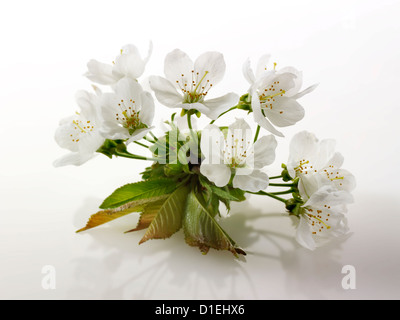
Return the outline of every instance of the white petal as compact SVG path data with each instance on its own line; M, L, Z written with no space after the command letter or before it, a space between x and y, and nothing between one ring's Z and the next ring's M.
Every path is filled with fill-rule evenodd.
M101 108L102 118L107 122L118 122L117 118L122 116L122 112L121 107L117 106L121 103L116 94L112 93L104 93L101 98L101 102L100 106Z
M140 57L139 51L138 50L136 46L132 44L128 44L124 46L123 46L121 50L121 55L127 54L131 54Z
M318 152L319 148L318 140L314 134L306 131L303 131L296 134L291 140L289 149L290 151L289 156L288 167L289 164L294 165L294 168L298 166L300 161L304 159L304 160L309 161L315 159Z
M331 185L333 184L338 190L344 190L348 192L349 192L353 191L356 186L356 184L355 177L348 171L344 169L331 168L327 168L327 173L323 172L321 172L322 183L320 184Z
M275 102L271 101L272 108L263 109L265 114L268 118L275 126L282 127L293 125L299 121L304 118L304 108L294 99L282 96L284 97L275 97Z
M178 49L175 49L166 56L164 63L164 72L167 79L173 84L179 88L175 81L178 81L183 85L186 83L191 83L192 73L194 66L193 62L186 53Z
M332 166L336 168L340 168L343 164L344 160L344 158L342 154L338 152L335 152L327 162L325 165L328 166L326 167Z
M65 118L60 122L63 124L59 126L56 130L55 135L54 137L57 144L62 148L69 149L67 150L74 151L78 151L78 146L76 142L73 142L71 138L70 139L71 134L74 134L74 129L71 123L75 120L76 116L70 116L72 117Z
M200 144L202 154L205 158L202 163L207 164L223 164L223 151L225 140L220 128L212 124L207 126L202 130L202 134Z
M310 226L304 217L300 217L300 219L299 224L297 228L296 239L299 244L304 247L310 250L314 250L316 249L316 245L312 235L311 227Z
M270 55L268 54L264 54L266 55L261 56L257 64L256 71L256 77L258 78L262 76L266 71L269 71L267 67L270 59Z
M144 91L152 92L153 90L151 89L150 82L150 76L145 76L147 77L142 77L139 82L139 79L138 82L140 84Z
M85 75L86 77L92 81L100 84L107 85L113 84L119 79L114 76L112 72L113 66L111 65L99 62L96 60L90 60L87 64L88 71Z
M344 169L340 169L339 171L339 175L343 177L343 179L340 183L340 180L335 180L336 185L338 189L344 190L350 192L354 190L356 186L356 180L353 174L352 174L348 171Z
M179 108L182 108L186 110L190 110L194 109L199 111L204 114L208 113L209 110L207 106L202 103L198 102L194 102L196 103L182 103L175 106L175 107Z
M246 162L249 166L251 161L253 163L252 168L260 169L267 165L269 165L273 163L275 159L275 150L277 146L277 142L273 134L268 136L264 136L258 139L253 146L254 154L250 155L250 156Z
M141 57L138 50L136 46L132 44L129 44L122 47L122 54L131 54ZM147 63L152 53L153 48L153 44L150 40L148 50L146 57L143 60L145 64Z
M133 79L137 79L144 73L145 63L142 59L136 47L132 45L126 45L122 50L122 54L118 55L115 60L115 63L113 68L113 72L114 76L120 76L120 75L132 78Z
M264 73L260 78L258 78L256 87L258 88L260 94L265 94L265 96L269 96L276 95L281 92L286 96L290 96L290 92L295 88L296 84L296 75L292 73L288 72L282 73L277 73L273 71L269 71Z
M319 169L326 167L333 164L334 163L340 165L337 167L340 167L343 161L343 157L338 153L335 154L336 141L333 139L324 139L319 142L319 148L317 153L317 157L315 158L314 163L315 167ZM328 164L328 162L332 162L331 161L333 162Z
M249 175L246 169L242 170L241 168L236 170L236 174L232 182L234 188L240 188L240 189L252 192L257 192L264 189L268 187L269 181L268 175L258 170L253 170Z
M255 81L255 76L253 71L251 68L250 59L247 59L243 65L242 67L242 71L245 78L252 86Z
M302 82L303 75L302 77L302 72L298 70L293 67L284 67L277 72L277 74L289 74L293 75L291 76L294 82L292 83L294 83L293 87L286 89L286 94L284 94L288 97L292 97L298 93L302 85L303 80Z
M242 154L246 151L251 147L253 140L252 131L248 123L242 118L238 118L235 122L231 124L228 128L226 139L226 145L227 152L232 152L232 154Z
M237 118L230 126L229 124L228 131L229 133L233 134L238 131L241 132L243 131L243 134L248 134L248 139L251 140L251 128L247 122L242 118Z
M85 117L90 119L97 120L99 119L100 109L100 99L99 97L84 90L81 90L76 93L75 98L76 101L81 110L81 112Z
M209 100L204 101L203 104L204 105L209 109L206 113L205 111L206 116L213 120L216 120L220 114L226 111L237 104L239 99L238 95L234 93L229 93L225 95L220 97Z
M147 64L147 63L149 60L152 54L153 48L153 44L151 40L149 43L149 46L147 54L145 58L144 59L145 64Z
M104 121L100 130L101 133L105 138L113 140L120 140L118 139L124 140L130 138L129 131L125 128L121 126L119 126L117 122L113 121Z
M205 79L204 77L202 84L209 80L210 84L214 85L221 81L225 73L226 65L222 54L218 52L206 52L199 56L196 60L194 66L195 73L199 72L199 76L200 80L206 73Z
M261 107L258 95L257 95L254 91L252 95L252 99L251 103L253 112L254 120L261 127L278 136L283 137L284 137L284 135L273 127L273 126L265 117L262 113L261 108Z
M322 176L319 174L300 174L300 178L299 180L298 187L300 195L304 201L306 201L316 192L317 192L320 187L324 185L324 184L321 178ZM293 178L295 175L293 176L289 173Z
M136 101L135 102L135 108L139 108L138 107L136 107L141 105L141 94L143 90L139 83L136 81L130 78L124 78L119 81L118 82L115 88L115 93L119 100L123 100L125 101L123 103L126 109L128 107L128 103L130 107L130 100Z
M92 84L92 87L95 93L98 97L101 97L102 93L102 90L97 86Z
M318 85L319 84L315 84L298 93L292 96L292 98L297 99L298 99L309 93L310 93L315 90Z
M200 167L200 172L211 181L214 182L216 186L221 187L226 186L228 183L230 179L231 175L231 171L229 167L224 164L208 164L202 163Z
M58 167L69 165L71 165L80 166L97 155L92 153L93 154L86 153L84 154L76 152L74 152L65 155L61 157L53 162L53 166Z
M176 108L176 105L181 104L183 99L182 95L179 94L174 86L171 82L164 78L157 76L151 76L149 80L151 88L154 92L157 99L160 103L168 107Z
M353 196L349 192L342 190L338 190L327 185L321 187L318 191L311 195L310 199L303 206L311 206L322 207L325 205L335 206L339 205L352 203L354 201Z
M152 123L154 118L155 110L154 102L153 98L149 92L142 92L141 95L141 102L140 117L140 121L150 127Z

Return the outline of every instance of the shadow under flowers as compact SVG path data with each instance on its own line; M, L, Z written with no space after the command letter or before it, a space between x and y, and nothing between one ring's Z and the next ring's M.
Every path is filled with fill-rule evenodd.
M127 234L122 233L136 224L135 214L117 220L106 226L98 227L78 236L90 236L92 240L84 255L71 262L75 277L68 294L69 298L90 299L255 299L274 298L273 288L259 284L265 280L265 276L272 273L283 274L286 280L282 284L292 296L300 295L308 297L323 296L323 291L334 285L340 285L340 281L336 283L337 279L325 273L336 273L337 256L329 254L330 250L309 252L300 248L294 240L293 230L285 213L266 213L252 206L247 202L235 203L230 214L219 222L228 233L249 255L236 260L231 253L212 250L204 257L197 248L187 246L182 232L178 232L169 239L149 241L139 246L138 243L143 235L143 231ZM97 199L89 199L76 214L75 222L82 221L82 216L88 217L88 209L98 205ZM279 228L281 221L285 221L285 228ZM313 270L313 277L308 274L309 270ZM340 267L337 273L340 277Z

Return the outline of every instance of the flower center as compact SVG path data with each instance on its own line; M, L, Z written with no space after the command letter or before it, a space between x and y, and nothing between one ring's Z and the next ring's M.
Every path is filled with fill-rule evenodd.
M273 108L274 103L276 100L275 98L279 97L283 97L286 92L286 91L278 87L280 83L280 81L274 81L271 85L265 88L264 91L259 97L260 102L263 113L266 110L272 110ZM284 113L280 110L280 114Z
M121 113L116 113L115 118L123 127L129 130L129 134L131 134L138 129L148 127L140 121L140 111L136 111L135 105L135 101L132 99L129 100L129 102L125 102L122 98L120 103L118 103L118 107L121 109Z
M202 102L210 89L213 85L206 77L209 72L205 70L204 74L201 74L192 69L191 74L191 81L189 82L188 78L183 74L181 74L181 78L175 81L182 92L184 96L183 103L189 103Z
M340 176L340 172L335 170L333 165L331 165L326 169L324 169L324 172L329 180L332 181L339 181L344 180L344 176ZM341 186L343 185L341 181L339 184Z
M246 166L246 159L248 155L247 150L250 144L249 140L245 146L244 139L235 138L233 134L231 137L233 142L229 147L228 140L225 140L225 147L223 151L224 156L225 160L225 164L229 165L233 169L238 168L242 168Z
M312 234L316 235L319 231L319 233L323 231L323 230L327 230L331 229L331 225L330 227L327 222L329 221L330 214L328 210L330 209L330 206L326 205L324 205L324 210L320 209L316 209L305 207L307 208L303 208L304 210L303 216L307 219L312 229Z
M89 133L93 131L95 127L91 122L90 120L83 119L79 112L75 113L80 117L72 121L72 125L73 129L72 133L70 135L72 142L79 142L82 135Z
M303 159L304 160L300 160L299 165L293 169L296 171L296 175L302 174L315 173L318 171L312 167L314 166L310 165L310 161Z

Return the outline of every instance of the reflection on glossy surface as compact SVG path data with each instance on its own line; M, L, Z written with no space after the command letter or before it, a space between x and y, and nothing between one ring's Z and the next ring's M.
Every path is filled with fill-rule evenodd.
M213 249L205 257L195 248L185 245L182 231L165 240L154 240L139 246L141 233L122 234L137 222L135 214L105 226L86 232L85 236L91 238L91 242L82 256L71 261L74 271L74 278L68 291L68 298L137 299L167 299L171 298L194 299L251 299L280 298L284 296L308 298L326 298L325 293L334 290L341 290L341 265L339 261L341 249L340 242L313 253L299 247L294 240L290 219L283 213L263 213L259 208L251 207L249 201L235 205L229 215L221 220L221 224L234 239L239 244L248 252L247 258L235 259L230 252L217 252ZM88 205L78 211L74 221L81 220L80 215L87 215ZM283 280L277 289L275 276Z

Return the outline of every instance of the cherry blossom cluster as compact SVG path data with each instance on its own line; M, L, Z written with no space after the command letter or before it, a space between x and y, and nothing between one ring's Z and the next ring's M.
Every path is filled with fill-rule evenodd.
M289 215L296 217L297 231L296 239L300 245L313 250L331 240L348 233L346 206L354 200L351 193L355 187L355 178L350 172L342 168L343 156L335 150L335 141L328 139L319 141L313 133L302 131L291 139L289 159L276 176L269 177L263 170L275 161L275 152L279 139L283 139L282 128L294 125L304 117L305 110L298 100L315 89L316 84L303 89L303 73L292 67L277 68L276 64L269 64L270 56L266 54L260 58L253 71L250 60L243 62L242 74L249 84L240 95L230 92L218 97L212 97L213 89L224 77L226 66L223 55L218 52L205 52L194 61L183 51L176 49L167 54L164 63L164 76L150 75L146 86L141 81L152 52L151 44L144 59L134 45L125 45L112 63L103 63L93 59L88 62L85 76L92 82L93 92L79 91L76 95L77 111L71 116L61 120L55 134L56 143L70 152L53 162L56 167L68 165L82 165L98 154L151 161L153 165L149 170L150 181L156 174L158 166L163 166L162 177L175 179L193 190L204 190L204 208L212 202L214 195L229 208L229 202L240 198L235 191L270 197L283 202ZM170 132L158 137L153 134L155 112L164 106L176 110L166 122L171 128ZM246 116L224 126L218 126L213 122L232 110L243 110ZM208 116L210 123L202 128L193 128L192 117ZM142 146L151 156L133 154L128 151L128 146L132 143ZM252 129L245 117L251 117L258 126ZM269 192L273 187L287 187L285 191ZM263 129L268 135L259 136ZM214 204L208 211L217 210ZM210 248L213 243L204 241ZM277 179L283 183L273 183ZM286 194L291 198L281 198ZM148 86L150 93L143 88Z

